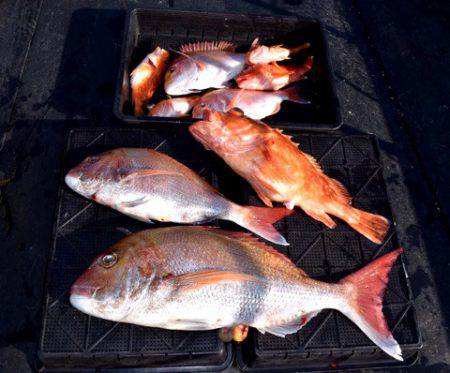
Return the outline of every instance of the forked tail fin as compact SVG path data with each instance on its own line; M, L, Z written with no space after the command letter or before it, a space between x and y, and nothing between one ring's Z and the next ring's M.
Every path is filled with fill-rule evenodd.
M388 276L394 263L403 250L398 249L377 259L358 271L342 279L338 284L345 285L346 306L339 310L349 318L377 345L385 352L389 355L398 360L403 360L400 347L390 331L387 324L382 311L383 302L383 298L388 281Z
M307 42L293 48L289 48L290 54L291 55L299 52L305 49L307 49L311 47L311 44Z
M293 86L288 88L287 88L277 92L283 99L291 101L302 104L311 104L311 102L307 100L304 99L299 92L299 90L297 86Z
M289 245L285 239L273 226L274 223L283 218L293 213L294 212L284 208L278 207L275 208L265 207L243 206L233 205L227 215L221 218L232 221L241 226L273 243L286 246Z

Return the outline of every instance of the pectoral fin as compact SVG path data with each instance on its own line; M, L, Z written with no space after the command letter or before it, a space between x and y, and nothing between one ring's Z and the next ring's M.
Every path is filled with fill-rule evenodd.
M182 174L177 172L166 170L144 169L140 170L135 170L122 174L123 178L123 180L126 179L142 177L155 176L167 175L172 176L183 176Z
M251 183L251 185L259 197L263 202L266 205L270 207L274 207L273 206L271 199L265 195L265 194L260 187L253 183Z
M216 284L233 283L242 281L259 282L259 279L251 275L227 271L215 270L207 270L205 271L192 272L172 277L167 280L177 287L190 290L195 290L205 286L215 285Z
M135 199L137 200L128 201L120 203L121 208L122 207L125 207L132 208L145 203L149 200L148 199L146 196L144 196L140 198Z

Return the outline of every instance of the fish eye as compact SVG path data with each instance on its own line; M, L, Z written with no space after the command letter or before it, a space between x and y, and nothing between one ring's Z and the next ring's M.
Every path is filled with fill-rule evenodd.
M87 157L89 158L87 159L89 163L96 163L99 159L99 157L97 156L89 156L91 157Z
M114 266L117 262L117 255L114 253L110 254L108 254L104 255L101 259L101 263L104 268L110 268Z
M206 107L206 103L203 102L199 105L202 107Z
M175 71L175 66L174 68L173 66L169 68L169 72L172 73Z

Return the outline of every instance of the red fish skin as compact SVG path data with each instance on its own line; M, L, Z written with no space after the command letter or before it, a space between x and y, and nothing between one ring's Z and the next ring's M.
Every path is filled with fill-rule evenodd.
M152 53L148 54L140 64L134 69L130 75L130 80L132 92L132 101L134 108L134 115L141 116L144 114L144 107L153 96L153 95L160 83L167 67L167 63L169 58L169 52L161 48L157 47Z
M383 217L356 209L351 206L351 198L343 185L324 174L314 158L300 150L297 144L293 143L289 137L259 121L255 121L245 117L241 114L231 111L227 113L211 112L204 113L204 120L191 125L190 130L195 138L222 157L229 166L253 186L263 201L268 205L273 201L284 203L289 209L298 206L313 218L322 222L330 228L334 228L336 224L329 215L334 215L344 220L351 226L369 239L376 243L381 243L389 227L389 222Z
M305 78L305 74L312 70L313 58L311 55L304 64L299 66L288 66L280 65L275 62L267 64L259 64L250 66L235 79L239 88L257 90L279 90L287 85L301 80Z

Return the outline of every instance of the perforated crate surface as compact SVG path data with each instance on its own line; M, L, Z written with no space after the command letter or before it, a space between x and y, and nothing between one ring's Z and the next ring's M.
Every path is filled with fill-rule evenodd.
M301 65L309 54L314 56L313 68L308 74L308 78L297 84L302 95L313 103L312 105L301 105L287 101L283 102L281 111L277 114L267 118L272 125L283 128L320 130L338 128L342 122L327 50L326 37L319 22L315 20L301 20L295 17L252 16L247 15L159 10L137 9L130 13L125 30L114 109L117 116L127 122L166 123L187 124L193 122L192 118L170 118L134 117L130 98L129 83L129 73L141 62L144 57L158 46L168 49L177 50L182 44L199 41L212 41L221 40L232 41L238 47L236 51L247 51L254 39L258 37L262 43L269 45L283 44L289 47L296 47L308 41L312 47L295 55L290 62L297 65ZM162 87L159 88L152 99L151 104L167 98Z
M217 332L177 332L109 322L84 315L71 307L68 301L68 292L72 283L88 266L95 256L124 236L123 228L132 232L162 225L158 224L150 226L127 217L113 210L88 201L62 185L52 253L49 268L49 276L40 355L47 366L151 366L170 370L182 366L189 370L200 369L221 369L232 361L231 345L225 346L217 337ZM385 365L394 361L378 350L358 328L338 312L324 310L299 332L284 339L267 334L262 335L252 330L250 338L238 348L238 361L242 369L249 370L262 366L270 370L283 366L292 367L325 367L338 356L348 362L368 366L373 359ZM118 147L150 147L166 153L195 170L217 187L229 198L238 203L262 205L247 183L228 168L223 161L194 141L186 131L155 131L147 129L84 129L72 131L69 137L65 172L87 156ZM277 228L291 244L287 247L277 247L312 277L326 281L336 281L379 256L399 246L392 226L383 245L375 245L336 219L338 225L333 231L299 211L277 224ZM349 190L356 206L391 217L375 140L370 136L303 135L294 137L302 149L316 157L327 174L342 182ZM415 352L420 344L408 282L401 260L397 262L392 271L384 305L384 312L390 327L406 355ZM228 229L242 229L234 224L220 221L213 223Z

